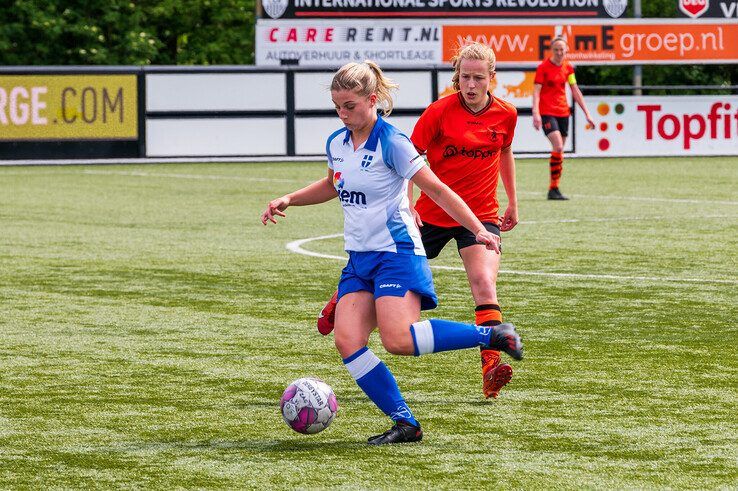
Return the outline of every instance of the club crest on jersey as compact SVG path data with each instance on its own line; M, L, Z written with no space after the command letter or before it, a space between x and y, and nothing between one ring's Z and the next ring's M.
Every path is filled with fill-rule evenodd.
M498 133L496 131L493 127L488 127L488 131L490 135L491 141L493 141L493 142L497 140Z
M369 171L369 166L370 168L373 159L373 155L365 154L362 159L361 164L361 170L364 171Z

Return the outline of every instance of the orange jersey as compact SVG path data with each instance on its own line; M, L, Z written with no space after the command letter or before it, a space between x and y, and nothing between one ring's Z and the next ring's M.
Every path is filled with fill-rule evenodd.
M564 60L561 66L555 65L549 57L537 67L534 83L542 86L540 91L539 110L540 114L559 117L568 117L570 114L570 109L566 94L566 83L577 83L573 77L574 68L568 61Z
M462 198L481 221L499 223L498 211L499 207L496 195L499 174L501 150L512 145L517 119L517 109L511 104L491 96L488 105L477 113L472 112L465 103L461 94L456 93L433 102L423 113L416 124L411 139L420 152L425 152L432 171L447 185ZM422 192L415 206L423 221L437 226L454 227L460 225Z

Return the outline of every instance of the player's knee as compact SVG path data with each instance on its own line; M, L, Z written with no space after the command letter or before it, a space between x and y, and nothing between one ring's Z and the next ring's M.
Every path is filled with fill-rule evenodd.
M396 355L414 355L414 346L412 341L412 337L409 331L409 325L407 331L408 332L399 332L395 331L391 333L387 333L387 328L381 336L383 347L390 353Z
M339 353L343 358L347 358L366 345L367 341L362 342L362 340L358 337L349 333L342 333L337 330L334 333L334 343Z
M553 144L553 152L558 153L562 153L563 151L563 144L561 143L557 143Z
M496 300L496 286L494 281L490 278L475 278L470 281L472 290L475 298L481 298L485 299Z

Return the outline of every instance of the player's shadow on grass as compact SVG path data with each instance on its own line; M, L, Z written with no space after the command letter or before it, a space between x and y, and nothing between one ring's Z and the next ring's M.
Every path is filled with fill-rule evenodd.
M203 451L220 450L252 451L258 453L269 453L280 454L305 452L310 453L319 450L323 454L345 455L346 451L367 447L366 442L360 439L354 441L331 438L323 438L312 435L297 436L278 439L215 440L207 441L169 441L149 444L150 447L166 447L170 449Z
M457 396L453 398L447 398L442 396L425 398L420 398L413 400L408 399L410 406L414 405L420 408L424 406L432 406L436 407L441 406L452 407L468 405L476 406L493 405L495 399L483 399L480 392L479 396L476 393L470 394L466 398L462 396ZM367 404L372 405L371 401L367 398L362 396L349 397L343 396L339 401L339 413L342 406L360 405Z

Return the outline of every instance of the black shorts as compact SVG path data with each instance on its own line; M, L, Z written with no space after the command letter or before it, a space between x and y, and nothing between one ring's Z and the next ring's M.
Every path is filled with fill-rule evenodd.
M542 126L545 136L555 131L559 131L563 137L568 136L569 117L559 117L547 115L541 115L542 122Z
M420 229L421 237L426 253L428 259L432 259L438 256L447 243L452 239L456 240L458 250L474 245L478 244L475 236L472 232L465 228L460 226L454 227L443 227L430 224L424 224ZM486 230L500 237L500 231L499 227L496 223L486 222L482 222Z

